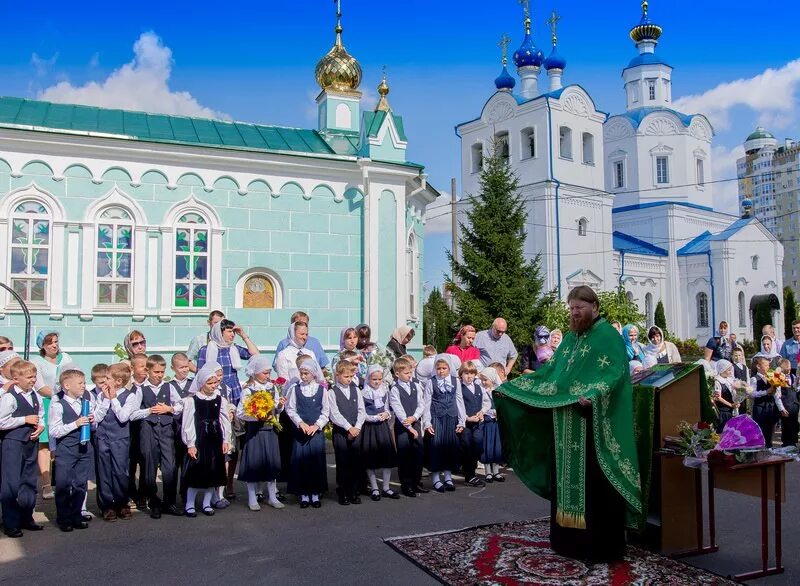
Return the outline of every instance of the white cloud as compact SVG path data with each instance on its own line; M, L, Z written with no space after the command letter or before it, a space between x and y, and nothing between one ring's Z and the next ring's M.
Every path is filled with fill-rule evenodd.
M168 114L228 119L227 115L201 105L189 92L172 90L169 85L173 62L171 49L163 45L161 39L153 32L142 33L133 46L134 56L133 60L112 72L105 80L92 81L80 86L74 86L68 81L63 81L40 92L37 97L43 100L61 103L76 103L104 107L108 107Z
M426 210L425 219L426 219L425 230L425 235L442 234L450 234L451 230L450 193L442 191L441 197L437 198L437 202L432 205Z
M47 75L50 69L54 66L58 59L59 55L58 52L48 59L43 58L34 52L31 57L31 63L35 69L37 77L43 77Z
M713 206L717 211L739 215L738 189L738 181L735 180L737 171L736 164L737 159L744 156L744 149L740 144L730 149L724 146L714 146L712 150L712 172L715 183L714 187Z
M790 62L778 69L771 68L753 77L722 83L704 93L686 96L675 101L674 106L677 110L689 113L704 113L718 130L729 129L731 110L736 107L747 107L758 113L760 125L781 129L789 126L794 120L794 113L799 106L797 92L800 81L800 59Z

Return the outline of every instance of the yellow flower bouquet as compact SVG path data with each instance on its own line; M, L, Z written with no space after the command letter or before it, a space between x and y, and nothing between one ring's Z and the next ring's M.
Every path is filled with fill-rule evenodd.
M281 426L274 412L275 408L275 402L272 393L265 391L258 391L253 393L245 399L244 406L244 413L249 416L273 426L276 430L281 431Z

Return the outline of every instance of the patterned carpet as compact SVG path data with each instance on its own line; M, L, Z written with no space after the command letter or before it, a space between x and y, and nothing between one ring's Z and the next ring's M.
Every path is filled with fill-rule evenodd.
M386 539L386 543L444 584L459 585L556 585L560 586L625 585L672 585L676 586L731 585L736 583L706 571L629 545L625 560L611 564L597 564L588 566L579 561L556 555L549 547L549 518L539 520L489 525L448 532Z

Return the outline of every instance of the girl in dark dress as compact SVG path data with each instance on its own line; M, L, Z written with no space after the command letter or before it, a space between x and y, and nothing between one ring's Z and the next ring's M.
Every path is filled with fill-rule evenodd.
M182 437L187 449L187 458L184 479L188 488L185 513L187 517L196 517L195 503L198 493L203 492L203 513L209 516L214 515L214 509L211 505L211 499L217 488L225 485L227 478L224 455L229 449L228 438L231 432L228 415L229 407L227 400L220 394L219 389L223 374L221 366L217 362L207 363L201 368L193 382L190 394L185 400L182 421Z
M391 437L388 387L383 381L383 368L379 365L373 365L368 368L367 379L368 384L364 386L363 397L366 413L366 419L360 434L361 452L362 462L367 471L373 501L379 501L381 496L392 499L398 499L399 495L390 488L391 469L397 466L397 457L395 447ZM379 491L377 481L379 473L382 481L382 490Z
M733 372L733 364L727 360L723 359L715 362L715 367L717 374L715 379L714 400L719 414L717 419L716 432L721 433L726 423L735 415L735 411L740 405L735 402L734 391L735 378Z

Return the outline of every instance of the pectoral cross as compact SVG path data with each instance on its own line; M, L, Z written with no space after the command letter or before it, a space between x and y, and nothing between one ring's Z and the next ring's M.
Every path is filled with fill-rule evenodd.
M557 42L557 24L561 19L556 10L554 9L552 12L551 17L545 23L549 25L551 32L552 44L555 46Z
M503 65L507 65L507 50L508 46L511 42L511 38L504 33L503 34L498 45L502 50L502 61Z

